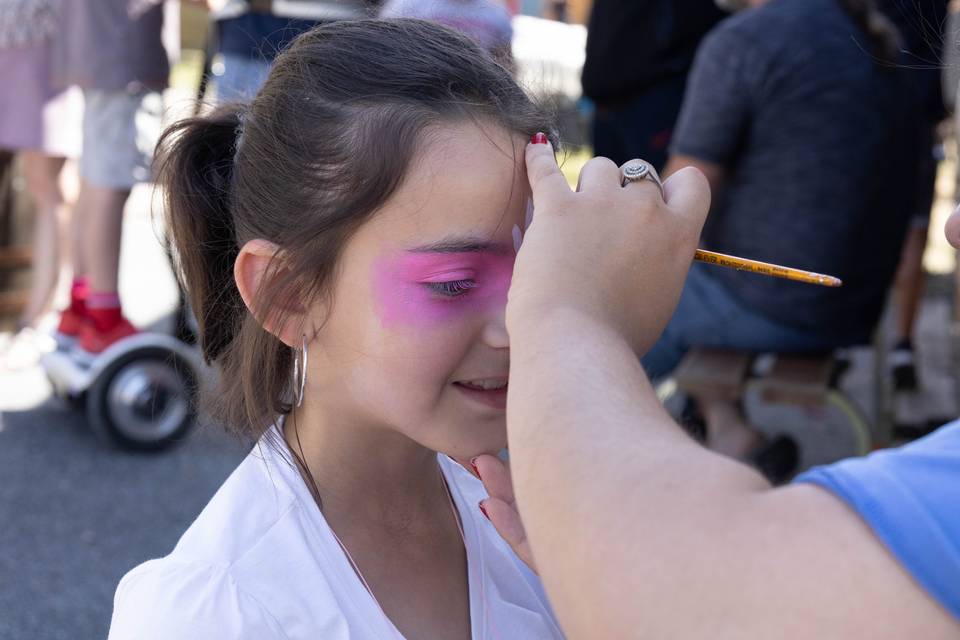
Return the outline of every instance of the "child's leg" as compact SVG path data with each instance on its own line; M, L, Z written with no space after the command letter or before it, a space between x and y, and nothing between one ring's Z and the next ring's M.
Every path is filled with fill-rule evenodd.
M84 182L82 188L87 197L88 208L84 232L84 245L87 249L86 263L86 272L91 290L97 292L117 292L120 249L124 206L130 194L130 190L96 186Z
M110 331L120 323L123 317L118 294L118 278L123 212L130 190L97 186L84 182L82 188L87 197L88 210L84 235L84 245L87 250L87 280L90 292L87 301L87 312L100 332Z
M85 90L84 147L80 167L81 178L82 224L80 234L77 238L90 290L86 306L89 319L80 333L80 348L89 353L98 354L115 342L137 331L123 316L118 293L118 275L124 207L133 186L150 178L150 157L159 129L161 106L160 95L148 92L104 91Z
M81 186L76 202L71 213L69 230L70 240L70 264L72 268L72 279L69 304L62 312L55 336L60 348L67 348L73 345L79 335L84 324L89 321L86 304L89 287L86 275L86 257L89 252L84 239L87 222L88 198Z
M88 219L87 212L90 208L87 202L89 195L83 189L81 180L81 187L77 195L77 200L73 207L70 224L70 261L74 281L86 278L88 270L86 260L87 249L85 245L85 231Z
M912 339L918 310L924 287L923 259L927 242L928 226L918 224L911 228L905 241L902 255L895 282L895 291L899 306L897 316L897 341L910 343Z

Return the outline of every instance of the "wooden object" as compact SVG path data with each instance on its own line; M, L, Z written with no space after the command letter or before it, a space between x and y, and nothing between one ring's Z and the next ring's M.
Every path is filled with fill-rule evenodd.
M772 368L759 380L755 382L764 402L791 404L818 404L823 402L833 380L837 365L832 351L819 354L778 354Z
M749 371L752 355L744 352L717 349L695 348L686 355L674 374L678 387L683 391L696 397L707 397L713 399L735 401L741 397L745 380Z

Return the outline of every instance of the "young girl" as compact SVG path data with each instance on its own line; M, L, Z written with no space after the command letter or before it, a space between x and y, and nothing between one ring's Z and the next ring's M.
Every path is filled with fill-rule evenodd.
M522 162L526 141L551 125L504 71L465 37L423 21L341 21L302 35L280 58L253 103L181 122L164 135L162 176L172 239L198 321L204 355L220 368L219 415L226 424L259 442L169 554L131 570L118 586L110 639L388 639L489 638L507 640L562 637L538 580L501 539L477 506L487 496L478 480L456 462L505 447L505 402L510 352L503 317L518 236L526 217L529 192Z

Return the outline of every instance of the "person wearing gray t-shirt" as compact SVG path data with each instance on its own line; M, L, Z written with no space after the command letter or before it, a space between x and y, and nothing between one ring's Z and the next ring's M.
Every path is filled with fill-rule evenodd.
M917 157L911 150L917 137L916 99L906 88L908 70L898 67L899 35L868 0L749 0L752 7L721 23L705 40L697 54L671 149L666 175L684 166L697 166L710 180L715 199L702 239L703 248L836 276L844 280L843 288L831 289L696 265L691 271L681 302L662 339L642 361L652 377L667 375L691 347L719 347L753 352L822 351L868 341L879 318L896 267L909 216L913 182L902 163ZM757 439L739 438L740 456L758 445Z

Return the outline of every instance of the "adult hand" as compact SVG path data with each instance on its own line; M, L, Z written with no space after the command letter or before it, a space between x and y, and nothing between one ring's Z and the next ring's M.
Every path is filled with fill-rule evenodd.
M708 182L695 168L680 170L664 183L664 199L655 184L647 179L621 186L622 169L606 158L593 158L583 167L577 192L571 191L555 160L552 145L530 143L526 150L526 164L536 214L518 253L507 308L507 327L511 334L524 327L533 327L559 310L574 310L616 330L641 354L657 340L675 308L711 202Z

